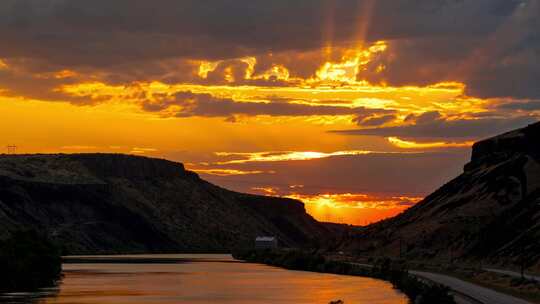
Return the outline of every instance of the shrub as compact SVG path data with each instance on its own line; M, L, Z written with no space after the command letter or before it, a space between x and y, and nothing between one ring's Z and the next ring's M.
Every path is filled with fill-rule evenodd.
M35 232L16 232L8 239L0 243L0 290L5 291L21 291L34 290L41 287L53 286L61 276L61 259L59 251L50 241Z

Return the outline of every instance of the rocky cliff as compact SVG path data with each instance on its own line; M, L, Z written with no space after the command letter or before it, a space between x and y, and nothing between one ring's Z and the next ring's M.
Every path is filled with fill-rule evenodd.
M115 154L78 154L74 155L38 155L0 156L0 238L5 237L15 230L34 229L47 233L63 245L65 254L123 253L134 252L228 251L232 248L251 245L256 235L277 235L284 246L303 246L329 236L329 231L307 214L302 203L294 200L258 196L233 192L208 183L192 172L185 170L182 164L159 159Z
M439 189L412 208L398 216L367 227L365 231L354 235L344 244L344 248L353 249L362 254L387 254L418 259L427 259L447 261L457 260L509 265L525 262L540 270L540 122L524 128L476 143L473 147L471 161L466 165L462 174Z

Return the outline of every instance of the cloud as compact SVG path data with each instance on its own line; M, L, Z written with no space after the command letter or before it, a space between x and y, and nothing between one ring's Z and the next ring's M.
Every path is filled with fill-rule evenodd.
M540 88L536 83L540 76L540 1L535 0L520 1L519 5L515 8L511 16L498 26L495 31L488 36L481 47L474 50L464 64L464 80L468 85L468 94L484 98L493 97L540 98Z
M358 118L353 119L353 122L356 122L358 125L363 126L378 126L392 121L398 118L394 115L390 114L390 115L375 116L371 116L364 118L356 117Z
M437 111L431 111L429 112L425 112L417 116L411 116L407 117L408 122L409 121L413 121L417 124L425 124L441 120L442 119L442 115Z
M159 150L155 148L143 147L133 147L129 153L134 154L141 154L157 152Z
M386 113L394 111L379 109L370 109L363 107L347 107L324 105L312 105L292 103L287 103L280 100L277 102L244 102L238 101L228 98L220 98L204 93L197 94L190 91L183 91L157 101L145 101L142 105L143 109L150 112L172 112L172 115L178 117L226 117L230 121L235 121L229 117L238 115L253 116L261 115L278 116L302 116L325 115L351 115L364 116L379 113Z
M3 38L9 38L14 44L3 47L4 54L26 54L30 57L52 55L52 61L67 62L79 57L76 63L102 64L136 60L182 56L227 59L257 53L318 48L327 44L321 32L321 19L328 19L330 13L340 18L333 18L329 35L336 44L344 43L359 34L352 24L360 24L365 16L370 14L372 22L378 26L368 26L365 37L373 41L383 39L421 37L428 35L453 35L457 34L478 35L488 33L513 12L520 1L507 0L441 1L379 0L374 5L372 0L351 1L347 0L334 0L330 9L325 0L300 0L293 3L284 0L266 1L215 1L210 5L193 0L184 1L158 0L151 3L141 0L96 0L91 3L81 0L4 0L0 6L0 12ZM33 54L22 48L32 43L31 39L37 39L35 46L39 48ZM54 49L52 45L72 47L65 50ZM60 56L70 54L66 59Z
M539 0L488 0L466 1L442 0L344 0L252 1L214 1L210 4L197 1L156 0L151 2L140 0L93 1L73 0L2 0L0 4L0 39L3 43L0 52L2 62L36 72L54 72L68 69L90 73L104 81L120 83L157 79L167 82L224 82L219 76L227 66L233 66L233 74L240 75L245 66L237 60L251 55L259 61L253 72L259 74L275 66L285 66L293 77L311 77L321 64L340 55L341 50L355 48L360 43L386 40L390 49L358 73L358 78L395 85L413 84L420 85L449 80L466 82L468 95L482 97L539 97L540 89L536 84L539 75L540 25ZM205 80L197 78L193 62L198 60L224 61L223 65ZM249 82L270 85L276 83L259 78ZM330 45L334 51L326 54L320 50ZM384 72L378 72L381 65L385 67Z
M78 145L71 145L69 146L64 146L60 147L60 149L65 150L94 150L99 148L96 146Z
M510 0L508 1L432 1L432 17L423 15L429 8L428 1L396 1L395 6L410 4L405 10L392 14L394 27L399 29L385 29L385 21L381 29L378 23L375 31L395 31L396 39L389 38L389 50L369 65L375 67L382 64L385 68L382 73L369 72L375 69L368 69L363 77L374 82L382 81L394 85L424 85L435 82L448 81L460 81L467 84L467 95L483 98L507 97L522 98L539 98L540 89L535 83L540 75L540 0ZM388 10L394 13L396 8L384 1L377 5L379 10ZM418 18L407 23L408 9L414 10Z
M391 137L396 137L408 139L477 139L498 134L513 129L525 126L536 121L535 117L527 116L522 116L510 118L494 118L472 119L450 119L442 116L437 112L430 112L414 117L408 117L408 121L414 121L414 123L406 125L386 127L369 128L352 130L340 130L331 132L346 135L361 135Z
M474 143L473 141L459 142L424 142L420 143L409 141L402 140L396 137L388 137L387 139L391 144L400 148L409 149L423 149L446 148L460 148L467 147L467 148L471 147Z
M247 175L262 174L264 173L271 174L274 172L272 171L259 171L257 170L247 171L232 169L209 169L191 168L187 168L200 174L204 174L220 176L230 176Z
M207 160L208 164L200 167L211 169L231 169L243 171L255 171L272 172L251 175L247 178L231 176L230 177L208 176L209 180L223 186L240 191L249 191L253 187L270 187L290 190L290 186L302 184L302 187L293 189L297 193L311 194L332 193L356 193L360 192L375 193L383 193L395 195L426 195L461 172L463 166L469 159L469 149L463 150L409 153L378 153L329 155L327 152L325 157L297 159L291 158L291 154L281 154L279 162L274 158L262 158L256 161L248 159L258 153L272 155L276 152L266 152L246 153L239 156L215 155L213 160ZM236 162L230 160L241 160Z
M69 77L61 78L57 77L53 74L32 74L26 71L11 70L11 66L4 69L0 69L0 90L2 91L2 95L15 96L24 96L25 98L49 101L63 101L81 104L87 104L91 101L87 98L82 98L74 96L68 96L59 92L55 91L55 88L64 84L71 84L76 83L79 78L77 77Z
M500 104L496 106L497 109L510 110L531 111L536 111L540 110L540 100L534 100L532 101L524 101L508 102Z
M5 0L0 5L0 25L3 30L0 36L3 41L11 41L0 52L3 57L22 56L43 59L57 64L74 66L87 65L102 67L130 62L161 60L165 58L184 57L210 59L227 59L274 51L310 49L321 45L319 27L319 18L323 15L322 0L312 1L301 0L294 3L282 0L269 2L263 1L216 1L210 5L191 0L187 1L160 0L150 3L140 0L120 0L116 1L96 0L91 3L80 0ZM345 10L351 7L349 1L339 1L345 22L356 17L354 12ZM346 30L343 36L351 35L351 30ZM25 48L33 46L33 52Z
M234 153L236 152L218 152L214 155L221 157L229 157L233 159L221 161L214 163L219 165L230 164L238 164L254 162L273 162L296 161L300 161L317 159L341 156L349 156L373 154L399 154L403 152L385 152L362 150L349 150L347 151L321 152L309 151L280 151L258 152Z

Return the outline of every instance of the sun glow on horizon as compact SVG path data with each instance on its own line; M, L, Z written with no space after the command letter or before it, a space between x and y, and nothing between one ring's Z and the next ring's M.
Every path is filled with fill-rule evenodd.
M286 197L296 199L305 203L307 212L320 221L328 221L342 223L349 223L357 225L363 225L381 220L389 216L397 215L406 209L420 201L423 197L391 196L385 196L361 193L347 193L331 194L327 193L318 195L296 194L285 195Z

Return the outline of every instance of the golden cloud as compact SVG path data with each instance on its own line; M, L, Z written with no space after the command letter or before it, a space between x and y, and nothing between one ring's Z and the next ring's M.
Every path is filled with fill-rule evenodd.
M250 170L227 169L221 169L215 168L209 169L193 168L189 168L189 170L191 170L201 174L205 174L219 176L231 176L244 175L265 174L272 174L276 172L272 171Z
M291 161L299 161L310 160L340 156L347 156L362 155L378 153L402 153L400 152L381 152L362 150L350 150L348 151L323 152L307 151L281 151L259 152L236 153L234 152L215 152L216 156L223 157L231 157L236 159L225 161L221 161L214 163L219 165L232 164L237 164L255 162L268 162Z
M403 140L397 137L388 137L387 140L392 144L397 147L407 149L419 149L442 148L454 148L471 147L474 143L474 141L454 142L419 142L409 141Z

